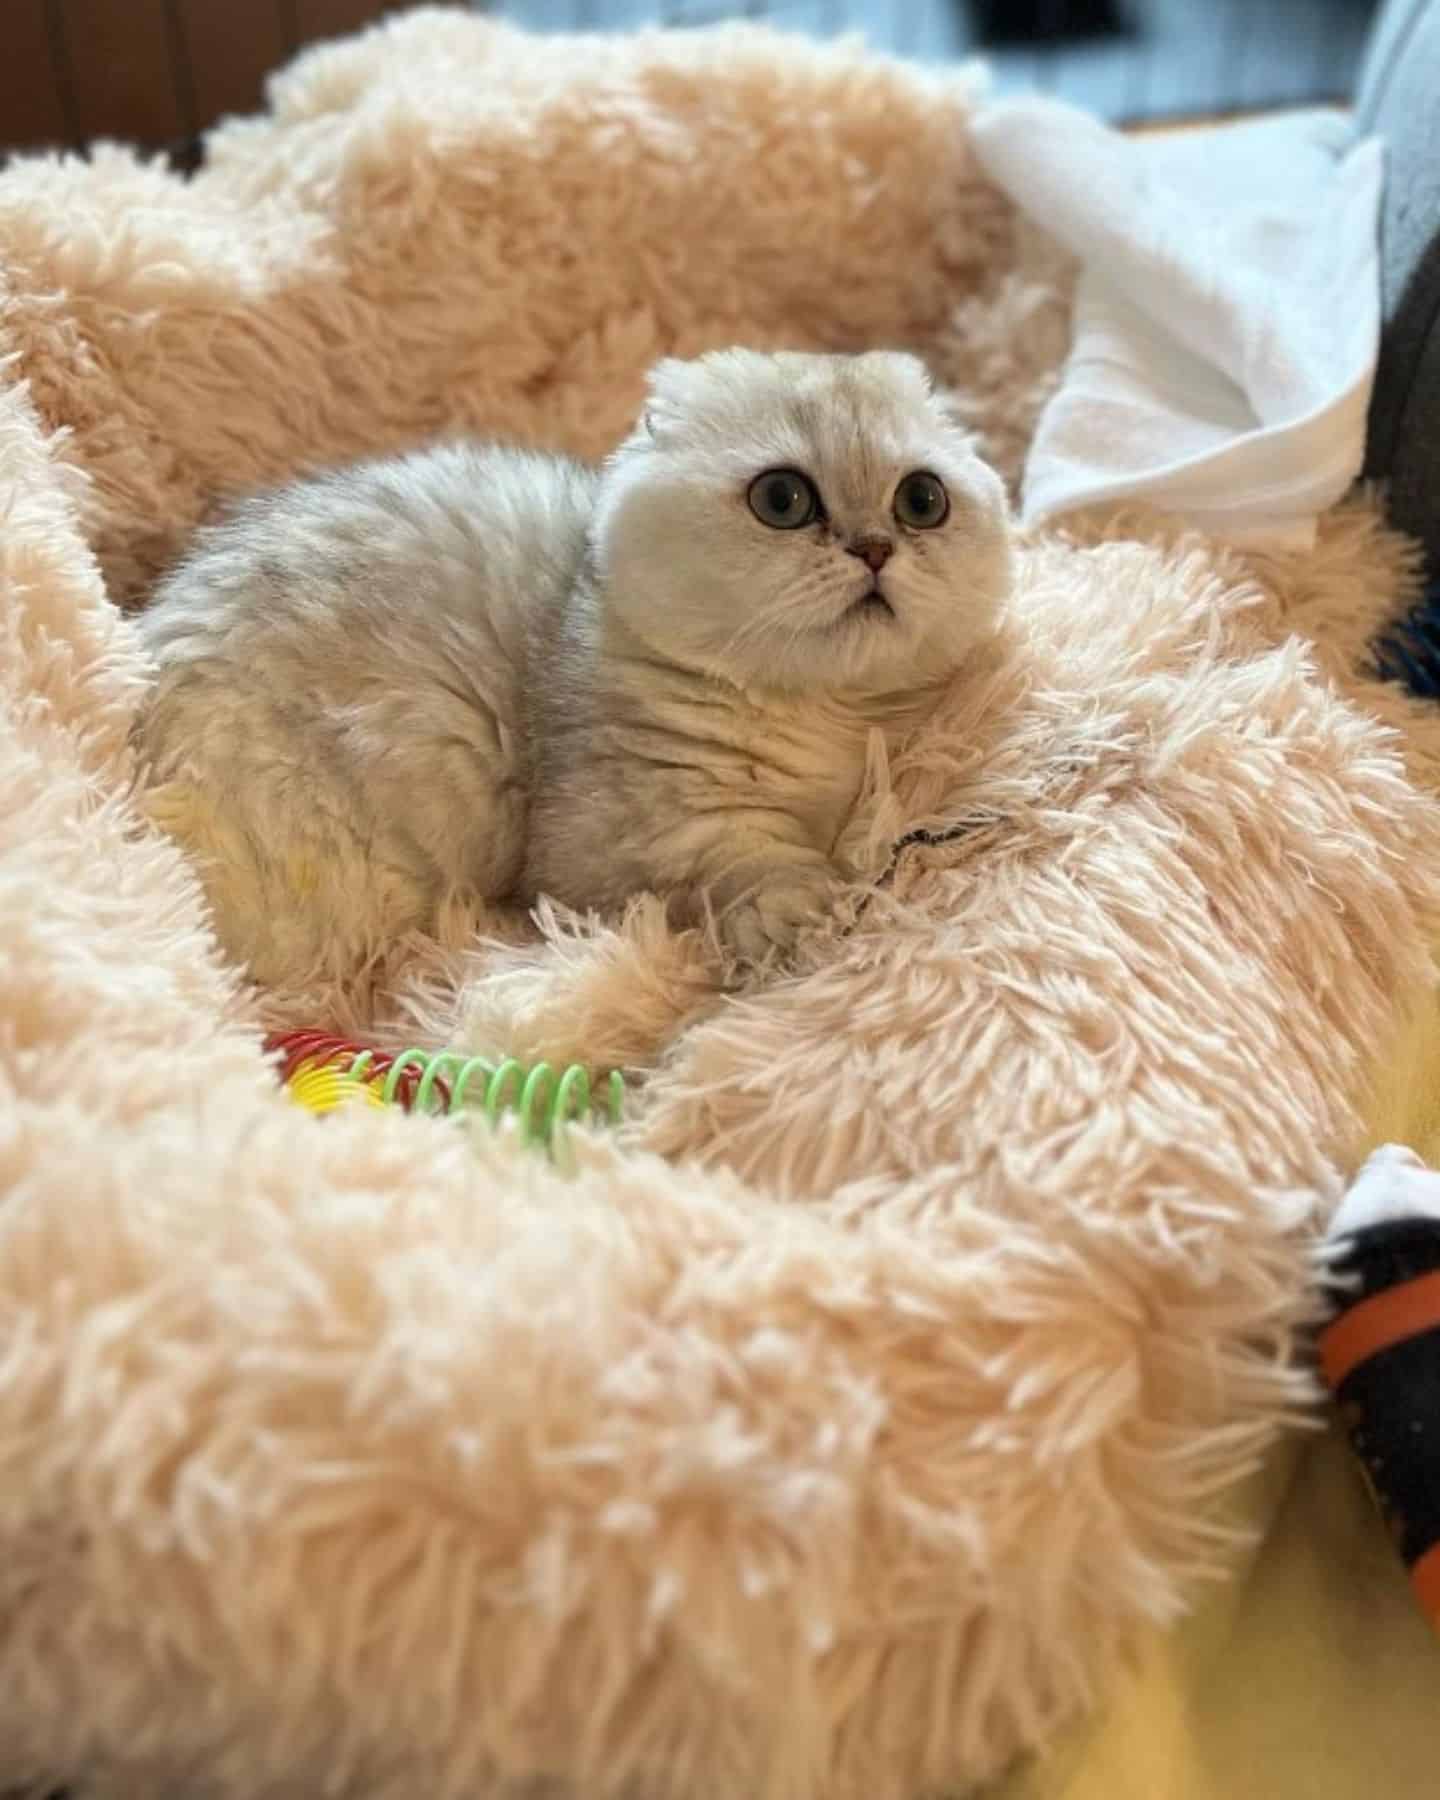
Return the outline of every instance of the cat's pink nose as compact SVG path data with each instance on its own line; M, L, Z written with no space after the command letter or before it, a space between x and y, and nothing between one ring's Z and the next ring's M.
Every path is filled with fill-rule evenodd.
M890 558L894 548L892 540L884 536L859 537L847 546L848 552L864 561L872 571L878 572Z

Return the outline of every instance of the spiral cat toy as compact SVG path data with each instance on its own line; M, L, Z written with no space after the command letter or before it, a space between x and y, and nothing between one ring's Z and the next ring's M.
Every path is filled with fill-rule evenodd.
M622 1074L612 1070L598 1083L584 1066L573 1064L559 1070L543 1061L530 1066L510 1057L497 1062L452 1051L429 1052L413 1047L396 1054L319 1031L305 1030L271 1035L265 1047L279 1059L278 1078L295 1101L312 1113L325 1114L351 1102L374 1106L397 1105L407 1111L451 1115L477 1111L494 1124L507 1113L518 1117L522 1141L550 1146L566 1123L594 1121L617 1125L623 1114L625 1088Z

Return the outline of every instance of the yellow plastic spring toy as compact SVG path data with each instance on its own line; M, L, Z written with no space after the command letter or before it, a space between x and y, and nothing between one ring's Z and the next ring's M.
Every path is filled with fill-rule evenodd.
M493 1062L451 1051L431 1052L413 1048L394 1054L314 1030L271 1036L266 1047L280 1058L280 1080L296 1101L314 1114L324 1114L346 1104L399 1105L406 1110L448 1115L477 1109L494 1124L505 1113L517 1115L523 1141L550 1146L564 1124L595 1119L618 1125L623 1113L625 1083L619 1071L609 1071L602 1085L593 1084L589 1071L577 1064L557 1070L545 1062L527 1066L514 1059Z

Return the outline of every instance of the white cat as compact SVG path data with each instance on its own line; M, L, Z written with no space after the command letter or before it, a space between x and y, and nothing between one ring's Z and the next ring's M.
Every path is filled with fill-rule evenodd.
M483 901L551 896L577 907L610 907L642 889L667 894L682 917L711 913L736 958L759 962L823 919L842 881L831 852L860 786L870 729L908 730L994 624L1010 579L1010 530L1002 485L948 417L917 360L888 352L848 358L729 351L656 368L643 423L601 471L520 450L457 444L363 464L250 500L199 537L140 621L159 679L135 734L152 815L197 857L222 942L263 983L287 984L354 971L379 944L410 928L462 938Z

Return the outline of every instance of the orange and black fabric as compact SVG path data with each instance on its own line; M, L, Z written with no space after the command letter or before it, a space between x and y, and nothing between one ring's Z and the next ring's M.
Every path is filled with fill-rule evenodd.
M1440 1629L1440 1219L1416 1218L1368 1226L1342 1242L1333 1266L1335 1314L1319 1341L1321 1365L1351 1442L1427 1617Z

